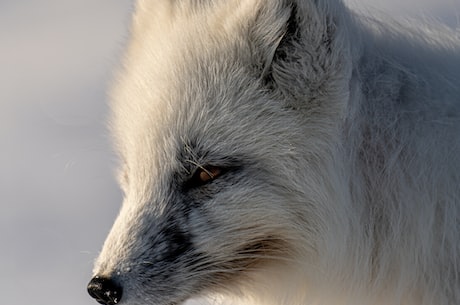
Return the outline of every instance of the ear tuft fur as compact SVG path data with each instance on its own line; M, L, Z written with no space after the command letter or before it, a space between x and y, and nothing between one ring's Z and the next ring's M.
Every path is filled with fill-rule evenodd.
M288 59L290 53L293 47L294 43L299 43L300 39L300 29L299 25L297 9L296 5L293 2L289 7L289 17L285 23L282 31L282 35L278 38L275 44L272 48L271 52L266 60L262 75L262 78L265 84L270 87L274 83L272 66L274 62L284 61Z
M262 56L258 61L261 81L266 87L285 97L286 100L294 101L295 105L289 105L296 108L303 108L311 106L308 101L317 100L318 96L325 93L332 94L340 87L345 87L349 76L348 67L344 63L349 62L348 46L344 44L346 31L340 31L342 11L346 10L341 2L334 0L315 1L311 0L286 0L282 1L266 1L261 7L256 19L253 33L255 44L256 56Z

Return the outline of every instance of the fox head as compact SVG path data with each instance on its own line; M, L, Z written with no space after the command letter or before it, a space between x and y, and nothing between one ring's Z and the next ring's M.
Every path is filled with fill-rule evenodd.
M343 17L341 4L331 1L234 0L230 1L141 1L137 3L132 29L132 36L113 96L113 114L111 123L120 157L120 185L124 192L124 201L119 215L95 264L94 277L87 290L102 304L146 304L169 305L178 304L192 297L209 293L245 293L243 288L263 279L263 272L275 266L292 266L291 270L313 266L318 257L322 236L331 230L334 220L323 221L342 190L334 190L332 180L337 179L341 169L334 165L335 142L348 99L351 55L341 25ZM305 261L305 266L294 266L300 257Z

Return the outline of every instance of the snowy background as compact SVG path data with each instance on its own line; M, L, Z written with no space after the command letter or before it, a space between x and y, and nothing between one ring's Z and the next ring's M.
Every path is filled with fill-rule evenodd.
M115 217L121 202L121 196L112 176L114 161L104 124L107 112L106 87L127 35L131 4L128 0L0 0L0 276L0 296L2 304L18 305L97 304L86 295L86 284L90 277L92 264ZM460 28L460 0L351 0L356 7L378 8L394 15L411 15L435 18L454 28Z

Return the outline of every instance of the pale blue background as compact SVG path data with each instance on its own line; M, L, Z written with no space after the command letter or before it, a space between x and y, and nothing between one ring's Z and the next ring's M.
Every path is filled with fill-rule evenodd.
M96 256L120 206L121 196L112 176L114 160L104 125L107 110L105 93L106 85L126 37L131 7L130 0L0 0L0 258L0 303L13 305L97 304L86 295L85 287L90 276L93 260ZM377 7L395 15L415 15L438 19L452 27L460 29L460 0L386 0L353 0L355 7Z

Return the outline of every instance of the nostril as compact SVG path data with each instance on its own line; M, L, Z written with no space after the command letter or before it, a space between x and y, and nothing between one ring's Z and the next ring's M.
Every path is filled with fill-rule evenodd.
M88 284L87 290L91 297L101 304L108 305L114 305L120 302L122 294L122 288L119 286L112 280L108 278L98 276L94 276Z

